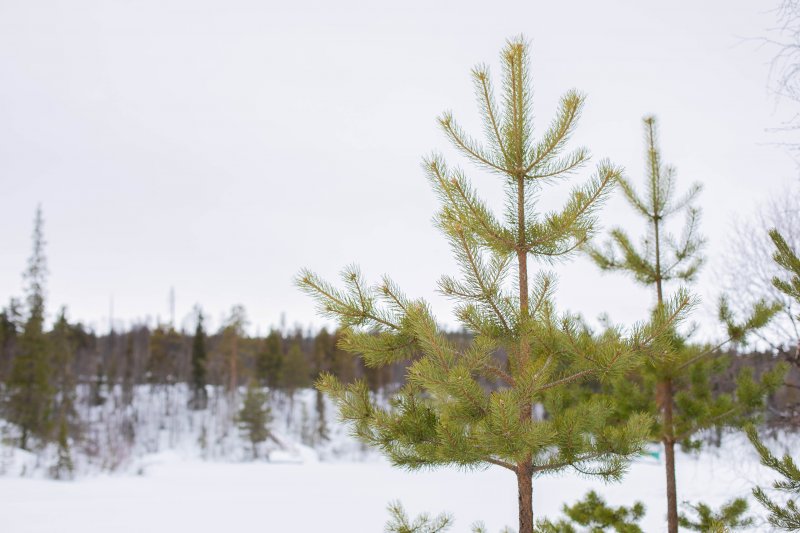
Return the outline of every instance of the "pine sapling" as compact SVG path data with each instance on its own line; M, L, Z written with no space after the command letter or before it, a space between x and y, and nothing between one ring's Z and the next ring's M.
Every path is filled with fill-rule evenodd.
M637 501L630 507L610 507L595 491L590 491L584 499L570 506L564 505L563 511L567 518L554 523L546 520L539 522L537 533L575 533L579 531L598 532L615 531L619 533L644 533L638 523L645 516L645 507L642 503ZM582 526L580 529L575 526Z
M718 511L714 511L710 506L704 503L691 504L687 503L685 505L695 516L681 513L679 520L679 526L691 531L722 533L750 528L754 523L754 519L745 515L748 509L747 499L741 498L736 498L722 505Z
M727 339L713 346L696 346L675 327L671 328L669 342L660 344L647 352L643 364L633 373L614 381L609 389L620 418L624 419L632 412L651 412L657 421L652 427L651 438L664 444L668 532L676 533L678 528L678 507L675 459L675 445L680 443L688 447L697 447L700 443L692 438L702 430L723 425L741 425L747 414L762 408L765 395L779 386L785 368L780 366L764 374L758 382L747 369L738 375L736 391L732 394L714 394L711 379L728 365L718 350L729 343L744 342L747 334L765 325L777 310L775 306L760 301L745 320L737 322L724 299L720 301L719 315L727 330ZM654 312L658 313L667 302L664 285L669 282L693 282L703 263L702 248L705 239L699 234L700 211L693 203L701 189L696 183L682 196L676 196L674 168L663 163L658 142L655 117L645 117L644 122L647 167L644 193L639 193L629 180L618 175L617 179L627 201L645 222L645 235L638 247L623 229L614 229L604 247L586 246L586 252L602 270L623 272L631 275L637 283L653 289L656 303ZM668 233L666 225L670 218L685 211L686 222L680 238Z
M781 477L773 483L772 489L789 496L788 500L779 503L772 499L762 487L756 487L753 491L754 497L769 511L768 520L774 527L788 531L800 531L800 509L797 505L800 495L800 471L792 457L788 453L779 459L761 441L754 426L747 427L748 437L758 453L762 464L774 471ZM795 301L800 303L800 259L795 252L777 230L773 228L769 235L775 246L774 260L789 274L789 279L774 278L773 283L776 288ZM794 361L800 361L800 345Z
M345 385L331 374L322 374L317 387L329 394L360 440L380 448L396 466L412 469L452 466L471 468L494 466L506 469L517 478L519 533L532 533L534 526L532 491L534 478L573 469L583 474L618 480L650 431L649 416L633 414L620 424L612 423L613 411L609 400L598 396L572 402L566 389L591 377L604 382L631 369L644 351L664 342L666 334L693 301L683 292L660 307L650 320L625 334L619 327L595 335L575 315L557 313L553 301L554 276L530 272L533 262L548 264L567 257L585 243L594 232L597 209L621 174L619 168L603 160L587 181L573 188L561 209L546 212L541 205L543 187L569 178L588 163L589 153L585 148L566 150L583 105L585 96L571 90L561 100L557 116L537 140L534 136L527 44L521 39L511 40L501 54L503 77L501 105L496 102L488 68L480 65L471 71L488 142L483 145L463 131L449 112L438 120L449 140L467 159L496 176L504 186L507 199L505 217L499 217L479 196L462 171L449 168L440 155L429 156L423 164L441 204L435 223L446 237L461 268L461 278L444 276L439 290L457 303L456 316L474 338L467 348L460 348L446 336L423 300L408 299L388 277L375 286L367 285L356 266L343 271L343 290L304 270L298 277L299 286L317 300L321 312L337 320L341 328L340 347L362 357L366 367L381 368L399 362L407 363L405 385L385 403L376 402L364 380Z

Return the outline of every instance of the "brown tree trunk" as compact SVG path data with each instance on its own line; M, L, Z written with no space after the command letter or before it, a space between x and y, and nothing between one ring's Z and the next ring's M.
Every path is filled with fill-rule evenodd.
M519 464L517 471L518 491L519 513L519 533L533 533L532 485L532 474L530 464Z
M519 272L519 285L520 315L524 325L529 317L529 305L527 259L527 252L525 234L524 176L517 176L517 219L518 223L517 246L517 256ZM533 533L532 486L532 469L530 455L527 460L517 465L518 496L519 508L519 533ZM530 349L527 335L521 333L520 338L519 353L517 357L517 370L523 368L530 356ZM523 423L530 423L532 415L532 404L529 400L521 405L520 418ZM526 328L522 327L524 333Z
M677 503L676 480L675 457L675 442L669 441L665 443L665 452L667 496L667 505L668 533L678 533L678 518Z
M675 443L673 421L673 393L671 380L667 380L658 384L658 392L657 397L662 416L662 440L665 450L665 466L666 480L668 533L678 533L678 525L677 497L676 478L675 453Z

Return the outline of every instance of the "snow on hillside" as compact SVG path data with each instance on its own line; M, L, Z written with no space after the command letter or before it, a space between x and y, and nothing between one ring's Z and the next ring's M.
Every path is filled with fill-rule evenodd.
M243 388L234 401L226 394L215 394L211 388L207 409L195 411L188 408L189 391L184 384L165 387L138 386L129 405L123 405L119 389L101 405L85 408L79 413L83 435L82 441L71 444L76 478L106 472L141 472L160 453L168 451L183 459L238 461L253 461L251 445L235 420L244 392ZM325 398L323 404L323 422L328 438L319 437L320 416L316 406L316 390L302 390L296 392L293 398L277 393L270 400L273 421L268 425L275 438L258 445L258 460L277 462L302 462L311 459L324 461L359 460L375 457L376 453L350 437L348 428L337 421L335 407ZM14 428L0 420L0 476L47 477L49 470L56 462L56 449L53 445L35 455L12 447L6 443L13 440ZM88 405L82 400L78 405Z
M492 532L516 523L516 482L508 472L496 467L467 473L454 469L414 472L398 470L349 437L347 428L337 421L331 404L325 410L330 440L321 442L312 430L318 425L314 391L300 391L291 407L288 398L275 399L272 429L281 445L266 442L257 461L234 421L225 397L210 398L208 411L193 412L186 408L186 391L180 387L161 390L139 387L132 405L126 413L115 408L113 400L82 415L94 421L88 447L96 447L94 456L76 455L78 471L75 481L47 480L48 454L36 456L4 446L0 450L0 530L4 533L79 533L189 531L196 533L234 531L355 533L383 531L388 501L400 499L411 513L450 511L457 518L453 533L464 532L473 521L483 520ZM634 463L622 483L608 485L573 474L534 480L534 507L539 516L558 517L562 505L582 498L589 489L596 489L614 506L644 501L648 512L642 527L648 532L664 532L664 483L663 458L644 457ZM733 497L747 496L756 483L765 484L771 479L742 435L728 435L720 448L708 448L698 455L678 455L679 499L718 505ZM782 437L781 452L798 439ZM759 508L751 499L751 513L762 516ZM762 521L755 531L766 531Z

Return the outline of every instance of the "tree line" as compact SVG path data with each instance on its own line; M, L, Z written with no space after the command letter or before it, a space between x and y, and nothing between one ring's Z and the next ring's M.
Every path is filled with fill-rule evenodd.
M341 347L342 331L322 329L314 333L299 329L272 329L265 335L248 335L246 310L240 305L233 306L220 327L208 332L201 307L194 308L195 327L192 331L178 330L171 323L137 324L100 333L78 321L71 321L64 307L48 322L46 287L48 273L43 211L38 207L34 218L31 254L23 274L24 298L14 298L0 310L0 418L12 425L3 436L4 443L34 452L54 443L58 448L59 462L53 467L56 476L67 476L71 470L73 453L89 431L91 422L78 415L79 410L111 403L121 413L134 402L136 387L146 386L163 391L176 384L189 387L188 408L199 411L207 408L210 393L223 394L243 409L235 417L243 426L248 437L262 442L267 434L269 403L277 393L292 402L297 391L311 387L322 373L331 373L347 384L362 379L373 392L382 392L403 380L403 364L372 368ZM315 393L319 437L327 436L322 392ZM454 332L454 338L466 336Z

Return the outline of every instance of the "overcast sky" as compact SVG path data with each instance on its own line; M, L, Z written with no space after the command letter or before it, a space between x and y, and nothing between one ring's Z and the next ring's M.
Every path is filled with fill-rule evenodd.
M532 43L534 107L541 129L550 121L560 94L573 87L589 95L575 141L624 166L633 181L643 179L642 115L654 113L660 118L664 159L677 167L680 189L700 180L710 263L699 291L708 303L717 292L712 275L734 218L748 216L757 205L797 178L797 168L769 131L787 117L767 88L770 50L746 39L764 36L775 21L769 2L719 0L511 2L352 1L284 2L233 0L48 1L0 0L0 303L20 294L36 204L43 205L49 265L48 302L50 313L67 304L70 316L106 329L111 298L119 322L169 316L168 294L175 287L177 322L187 321L193 305L199 303L215 321L234 304L245 304L254 329L264 331L285 313L288 324L321 324L310 301L292 285L293 276L304 266L332 279L345 264L357 262L372 280L388 272L410 295L428 297L441 321L452 324L449 302L434 293L438 277L456 271L445 241L430 224L437 203L420 167L421 157L437 149L468 170L469 164L452 153L435 123L436 115L449 108L466 127L480 134L468 71L479 61L494 66L507 37L523 33ZM604 311L623 323L641 318L653 298L619 275L602 275L581 259L559 267L559 304L592 317ZM635 222L619 197L602 212L605 227ZM496 199L497 178L469 171L477 186Z

